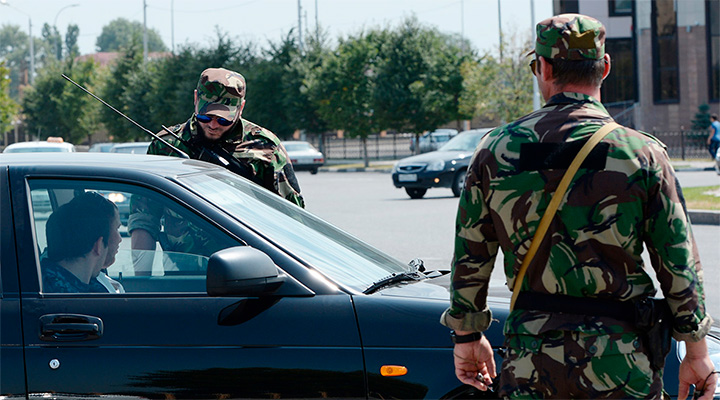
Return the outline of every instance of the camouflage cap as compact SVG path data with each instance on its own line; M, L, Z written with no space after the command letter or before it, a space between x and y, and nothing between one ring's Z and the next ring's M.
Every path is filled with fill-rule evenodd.
M245 78L240 74L236 72L221 68L208 68L202 72L197 87L198 102L197 106L198 114L206 114L215 115L230 120L234 120L245 96L246 88Z
M603 58L605 53L605 28L602 23L591 17L578 14L562 14L547 19L538 23L536 27L537 31L537 38L534 52L539 55L551 59L584 60L598 60Z

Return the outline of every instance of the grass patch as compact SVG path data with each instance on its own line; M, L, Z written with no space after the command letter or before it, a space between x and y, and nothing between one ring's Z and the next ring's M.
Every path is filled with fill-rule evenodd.
M705 186L703 187L693 187L683 188L683 192L686 202L687 208L697 210L720 210L720 186Z

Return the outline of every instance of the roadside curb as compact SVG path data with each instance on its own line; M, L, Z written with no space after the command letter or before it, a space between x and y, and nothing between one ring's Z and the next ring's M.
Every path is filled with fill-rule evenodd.
M704 210L688 210L689 217L692 224L705 225L720 225L720 211Z
M390 173L392 169L390 168L358 167L321 167L318 171L325 172L371 172Z

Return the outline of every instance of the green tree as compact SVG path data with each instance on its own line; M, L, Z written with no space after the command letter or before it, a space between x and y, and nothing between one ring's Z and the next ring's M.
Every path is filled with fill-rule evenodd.
M10 70L5 65L5 61L0 61L0 134L4 133L10 130L12 126L12 122L18 110L18 105L10 96L10 80L9 76Z
M462 87L462 77L460 73L460 67L467 53L463 51L463 41L455 37L441 34L435 29L421 25L416 18L407 18L399 28L387 32L382 40L376 79L378 89L375 93L378 117L388 129L421 131L432 130L445 123L459 118L459 100Z
M707 104L702 104L698 107L698 111L695 115L695 117L692 121L692 130L705 130L709 128L711 124L710 113L710 106Z
M326 121L329 127L342 130L350 137L359 137L363 145L363 156L366 167L369 163L367 152L367 138L369 134L379 132L381 128L375 115L374 102L376 86L374 77L383 33L373 32L341 39L335 52L327 57L319 71L310 78L309 86L314 100L318 106L319 115Z
M62 77L63 73L89 90L94 91L96 72L97 66L91 59L77 64L71 59L64 63L52 63L47 65L39 71L34 87L30 87L26 92L22 104L29 132L41 139L45 139L50 136L58 136L69 142L76 143L82 143L94 132L101 127L92 123L93 119L88 113L96 112L96 100L87 95Z
M96 45L97 51L104 52L121 51L121 49L129 47L135 42L143 43L143 24L137 21L130 21L124 18L118 18L104 26L100 35L96 41ZM147 32L148 40L148 52L160 52L167 51L167 48L163 42L159 33L155 29L149 28Z
M3 43L0 47L0 59L5 60L5 65L9 70L9 76L10 82L9 91L11 98L18 102L20 98L21 87L29 83L29 42L27 33L21 29L19 25L10 25L4 24L0 30L0 43Z
M109 78L104 83L101 90L102 98L111 105L131 118L135 119L136 116L128 112L130 105L133 101L125 94L129 89L130 81L133 74L140 70L142 63L142 50L138 49L138 45L136 42L130 44L124 53L116 61L110 68ZM130 141L145 135L136 128L136 127L109 108L105 107L101 109L101 115L110 137L114 141Z
M477 61L466 60L461 69L463 77L463 89L461 95L459 108L462 113L475 116L488 117L500 123L513 120L532 111L532 81L534 77L529 71L527 64L526 49L530 47L530 39L521 44L510 35L506 42L504 35L503 54L502 61L487 55Z

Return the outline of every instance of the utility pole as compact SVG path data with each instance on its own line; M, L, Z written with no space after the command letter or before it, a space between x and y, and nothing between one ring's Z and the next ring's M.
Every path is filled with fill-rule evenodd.
M501 2L502 1L498 0L497 4L498 8L498 16L499 38L499 54L500 58L499 59L501 63L503 60L503 36L502 29L501 8Z
M148 52L148 48L147 27L146 17L147 11L147 7L146 0L143 0L143 63L147 62Z
M298 0L298 45L301 52L303 51L303 47L302 30L302 11L301 0Z
M174 0L171 0L171 42L172 54L175 54L174 33Z
M540 96L538 84L536 76L533 76L533 110L536 110L540 108ZM535 20L534 5L534 0L530 0L531 20L531 30L533 33L532 38L533 36L533 44L536 39Z

